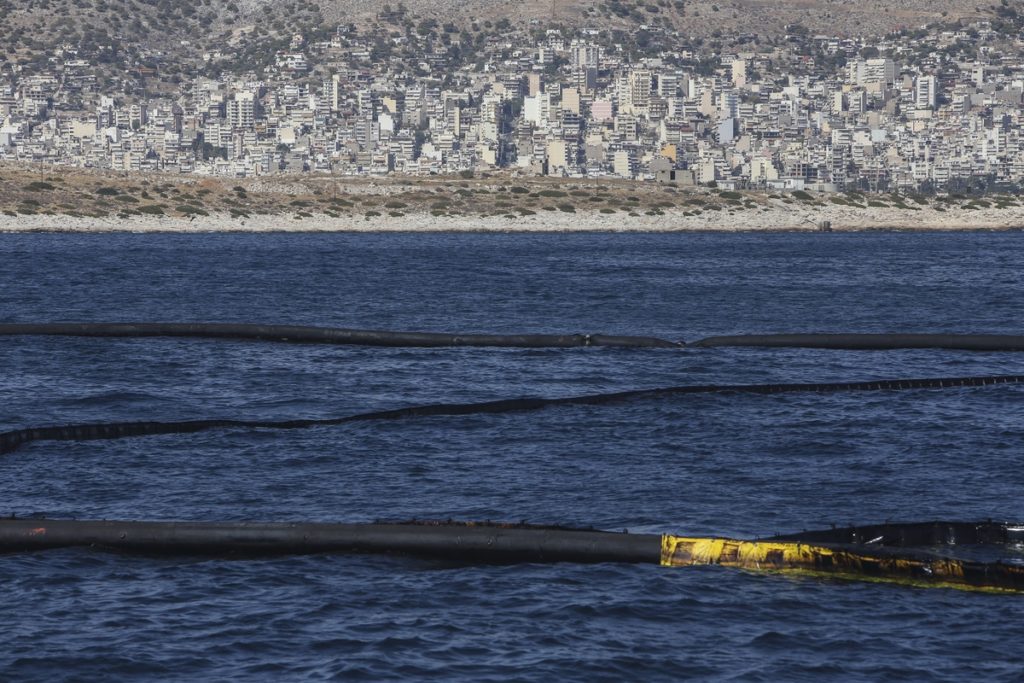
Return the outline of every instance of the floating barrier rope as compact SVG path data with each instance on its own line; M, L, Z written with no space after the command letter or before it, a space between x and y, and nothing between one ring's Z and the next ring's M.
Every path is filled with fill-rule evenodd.
M358 345L393 347L460 347L567 348L581 347L682 348L687 343L651 337L595 334L521 334L501 335L390 331L304 326L227 323L70 323L0 323L0 336L34 335L39 336L118 337L185 337L316 344ZM1024 335L946 334L843 334L787 334L714 336L690 343L689 347L753 347L882 350L922 348L981 351L1024 351Z
M850 350L882 350L934 348L939 349L979 351L1024 351L1024 335L985 335L971 334L965 335L943 334L777 334L772 335L748 335L711 337L691 343L690 347L757 347L780 348L804 348Z
M286 420L254 420L216 419L168 422L155 421L67 425L27 428L0 433L0 454L10 453L25 444L37 441L71 441L113 439L150 435L192 433L214 429L235 428L292 429L338 425L366 421L421 417L502 413L535 410L553 406L586 405L603 405L632 400L695 394L722 393L772 394L806 392L900 391L905 390L962 388L1024 383L1024 375L882 380L846 383L767 384L743 385L689 385L557 398L520 398L478 403L424 405L331 418Z
M804 532L758 540L608 532L557 527L462 523L293 524L47 520L0 519L0 553L83 546L163 555L200 554L239 556L350 552L421 555L459 562L619 562L659 564L670 567L717 565L747 570L980 591L1024 593L1024 564L967 560L919 548L956 545L1024 544L1024 525L992 522L935 522L877 525ZM1024 383L1024 375L883 380L842 383L679 386L560 398L524 398L475 403L418 406L332 418L275 421L218 419L175 422L138 422L68 425L21 429L0 434L0 453L8 453L32 441L106 439L230 428L290 429L400 418L501 413L565 405L601 405L636 399L690 394L879 391L955 388ZM0 335L51 335L105 337L188 337L385 346L450 346L679 348L685 344L656 338L600 335L462 335L307 327L204 323L46 323L42 324L0 324ZM1024 351L1024 337L1011 335L799 334L713 337L693 343L694 347L736 346L865 349L937 348L979 351Z
M978 591L1024 593L1024 565L964 560L935 552L896 550L883 545L811 543L797 539L743 540L665 535L620 533L518 524L466 523L376 523L370 524L93 521L28 519L0 519L0 552L19 552L82 546L159 555L209 555L238 557L328 553L372 553L422 556L463 563L632 563L679 567L714 565L756 571ZM966 535L982 544L1020 542L1023 525L992 523L934 522L907 526L955 529L959 535L967 527L977 527L976 533ZM884 525L899 537L899 525Z
M683 344L656 338L592 334L557 335L527 334L504 335L403 332L298 326L216 323L0 323L0 336L30 335L45 336L112 337L171 337L204 338L303 343L397 347L450 347L454 346L544 348L566 348L596 346L607 347L676 348Z

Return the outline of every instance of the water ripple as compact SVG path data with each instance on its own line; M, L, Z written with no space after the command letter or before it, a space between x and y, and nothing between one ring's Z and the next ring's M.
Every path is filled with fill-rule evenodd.
M165 560L69 550L0 556L0 612L6 621L0 680L37 681L142 678L240 680L266 679L607 680L1017 680L1024 669L1022 602L1004 597L745 573L710 567L679 570L617 565L476 567L391 557L306 557L238 562L198 558ZM643 531L754 536L839 524L942 517L1023 519L1021 453L1024 411L1020 387L859 395L683 396L604 407L570 406L523 414L461 416L283 432L240 430L101 442L33 444L3 459L0 514L95 518L366 521L409 518L492 518ZM821 235L4 235L0 243L0 321L208 320L505 333L595 331L688 339L744 332L1020 332L1023 246L1014 234L836 234ZM154 339L1 338L0 427L98 421L319 417L429 403L569 395L681 384L845 381L892 377L1022 373L1021 355L924 350L869 353L749 349L618 350L372 349Z

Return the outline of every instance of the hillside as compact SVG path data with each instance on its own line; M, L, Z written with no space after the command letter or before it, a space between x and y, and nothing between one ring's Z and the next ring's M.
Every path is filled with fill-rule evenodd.
M408 0L392 3L369 3L362 0L334 0L278 2L269 0L0 0L0 59L25 63L45 58L47 52L63 45L105 51L112 62L122 53L138 53L140 60L154 53L186 63L199 57L202 51L233 47L244 32L249 42L262 38L261 48L280 49L296 33L323 31L345 22L365 28L383 17L395 26L417 24L426 19L487 33L502 18L523 29L533 24L626 29L644 24L667 27L687 35L746 33L767 37L784 34L788 25L800 23L812 33L881 34L899 28L987 15L992 9L950 0L905 0L897 5L886 0L597 0Z
M754 33L764 36L782 35L787 25L801 23L811 31L855 35L878 34L931 22L972 18L986 15L990 10L954 0L905 0L897 4L887 0L683 0L464 0L402 0L410 14L448 21L471 18L479 23L507 18L514 24L524 25L534 21L600 28L632 26L643 23L668 26L685 34L708 35L716 31ZM368 20L385 6L354 0L325 0L322 4L325 17L338 21ZM256 0L255 5L268 0Z
M203 50L227 48L240 27L259 26L260 36L272 36L284 41L297 31L306 31L323 26L323 15L319 6L306 2L239 4L231 0L28 0L0 0L0 62L27 64L47 59L54 50L63 47L73 48L83 55L98 57L99 63L130 62L133 56L141 63L162 58L173 71L176 62L186 64L201 59Z

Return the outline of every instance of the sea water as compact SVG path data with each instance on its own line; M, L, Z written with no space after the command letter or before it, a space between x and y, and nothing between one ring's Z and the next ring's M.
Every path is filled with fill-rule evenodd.
M754 574L715 567L676 569L631 565L463 566L403 557L319 556L248 560L147 558L76 549L0 556L0 680L209 679L674 680L687 677L755 680L880 679L933 680L1018 680L1024 668L1024 598ZM880 393L674 396L606 406L566 406L525 413L435 417L292 431L230 430L107 441L34 443L0 460L0 515L91 519L318 521L360 522L411 519L505 520L592 526L604 529L752 537L846 524L943 519L1024 519L1024 390L1001 387ZM531 234L403 234L0 235L0 321L237 321L421 331L637 334L692 341L708 335L771 332L1022 332L1024 241L1019 233ZM685 384L854 381L885 378L1024 373L1024 354L926 350L871 352L769 349L396 349L205 340L0 337L0 429L92 421L316 418L429 403L560 396Z

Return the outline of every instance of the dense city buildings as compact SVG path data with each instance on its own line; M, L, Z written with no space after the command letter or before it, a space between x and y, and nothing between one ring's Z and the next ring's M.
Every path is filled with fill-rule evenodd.
M208 68L178 79L176 90L128 88L98 81L93 64L70 45L54 52L46 69L25 70L11 63L0 71L0 159L123 171L156 171L236 177L309 172L355 175L477 173L499 168L522 174L591 178L614 177L692 184L714 184L723 189L907 191L1017 189L1024 183L1024 148L1021 135L1024 39L997 33L984 21L940 31L904 31L870 41L795 32L769 45L750 43L750 51L694 51L686 37L644 26L665 48L640 53L615 42L615 36L599 29L542 29L474 39L455 32L445 37L444 50L406 35L391 35L382 48L381 32L342 26L314 40L296 34L265 69L219 70L216 65L232 58L227 49L202 55ZM139 65L131 82L145 84L150 67ZM451 51L473 52L452 69ZM399 49L406 58L390 58Z

